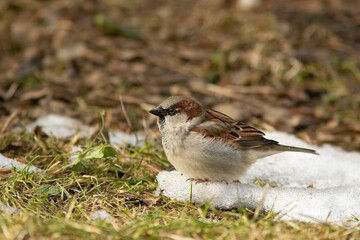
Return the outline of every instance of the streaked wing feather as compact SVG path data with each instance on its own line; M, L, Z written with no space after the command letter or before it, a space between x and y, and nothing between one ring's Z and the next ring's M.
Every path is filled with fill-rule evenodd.
M276 144L277 142L273 140L269 140L264 138L265 134L261 131L242 122L237 122L230 117L222 113L208 109L206 113L204 122L197 127L191 131L198 132L203 134L205 138L212 139L223 139L229 141L229 144L233 144L236 148L243 149L250 149L262 147L268 145Z

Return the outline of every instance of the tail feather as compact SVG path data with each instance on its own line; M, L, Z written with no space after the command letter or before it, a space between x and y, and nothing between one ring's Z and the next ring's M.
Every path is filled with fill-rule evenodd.
M288 151L296 152L300 152L312 154L319 155L315 150L304 148L295 147L291 146L281 145L276 142L277 141L272 141L268 146L262 147L262 150L264 151L250 151L248 157L249 155L249 159L251 159L254 161L258 160L257 159L266 157L283 152Z
M296 147L283 145L277 144L276 146L276 150L283 151L285 151L300 152L312 154L319 155L316 151L311 149L303 148Z

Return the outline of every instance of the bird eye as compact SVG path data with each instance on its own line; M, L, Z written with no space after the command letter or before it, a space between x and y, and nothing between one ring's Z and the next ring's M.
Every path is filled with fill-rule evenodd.
M178 111L174 108L170 108L168 111L170 116L172 116L176 114L177 112Z

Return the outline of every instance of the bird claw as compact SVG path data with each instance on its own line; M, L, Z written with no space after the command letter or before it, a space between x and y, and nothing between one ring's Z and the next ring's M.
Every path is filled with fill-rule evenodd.
M192 181L196 183L197 184L198 183L202 183L209 182L209 180L205 179L198 179L194 178L190 178L186 180L188 181Z

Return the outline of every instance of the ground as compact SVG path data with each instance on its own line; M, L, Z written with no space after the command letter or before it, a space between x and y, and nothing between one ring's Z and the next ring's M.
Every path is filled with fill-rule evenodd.
M36 239L79 238L102 239L123 238L216 239L287 239L291 238L318 239L360 238L356 230L347 230L337 226L277 221L273 213L263 214L255 217L251 210L218 211L209 206L198 207L155 196L157 171L170 167L162 150L154 118L147 111L170 95L183 95L196 98L207 106L264 130L278 130L294 134L308 142L321 145L328 143L353 151L360 151L360 2L351 0L297 1L270 0L262 2L252 9L241 8L241 1L227 0L199 1L124 0L50 1L2 0L0 4L0 123L0 150L5 156L46 169L46 173L30 174L23 172L1 170L1 203L20 209L22 214L3 214L0 218L0 237L10 239ZM39 129L33 132L13 132L14 126L21 126L49 113L55 113L73 117L90 126L101 125L103 130L112 129L149 135L149 143L143 148L128 146L118 148L116 154L105 154L98 158L91 159L79 168L69 165L69 151L73 145L85 146L84 154L98 146L107 147L105 137L95 133L91 139L79 138L57 139L45 134ZM114 222L90 221L90 213L102 208L114 217ZM106 113L101 122L102 109Z

